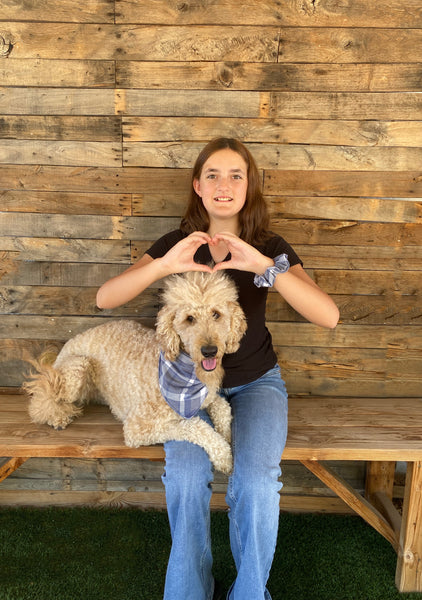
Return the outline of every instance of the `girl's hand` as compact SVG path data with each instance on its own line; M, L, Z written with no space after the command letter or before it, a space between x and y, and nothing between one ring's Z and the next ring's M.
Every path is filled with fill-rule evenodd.
M232 233L226 232L222 232L216 234L210 243L214 245L221 241L225 243L231 255L231 260L218 263L214 266L213 271L225 269L234 269L251 272L260 275L264 273L268 267L274 265L274 261L270 258L265 256L255 248L248 244Z
M207 265L199 264L194 261L194 256L199 247L204 244L211 243L211 238L207 233L201 232L195 232L180 241L174 246L160 259L163 270L169 274L180 273L190 271L199 271L210 272L213 270Z

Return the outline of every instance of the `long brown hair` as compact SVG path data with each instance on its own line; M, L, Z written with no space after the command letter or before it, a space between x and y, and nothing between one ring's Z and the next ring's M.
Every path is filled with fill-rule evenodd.
M210 225L209 216L203 205L201 197L195 191L193 185L194 180L199 180L205 163L211 155L220 150L230 149L241 155L247 166L248 185L245 204L239 214L239 222L241 229L240 238L252 245L258 245L269 238L269 225L270 219L268 209L263 196L259 173L254 159L248 149L239 140L232 138L219 137L212 140L201 151L194 165L192 173L190 197L186 211L182 219L180 227L184 233L189 234L195 231L207 231Z

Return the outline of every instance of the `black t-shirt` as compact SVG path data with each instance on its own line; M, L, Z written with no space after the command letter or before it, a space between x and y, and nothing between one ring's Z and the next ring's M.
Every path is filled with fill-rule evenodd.
M237 352L230 354L226 354L223 358L223 365L225 372L223 387L227 388L247 384L259 378L276 364L277 358L273 349L271 335L265 324L265 313L268 288L257 288L254 283L254 273L229 269L224 271L234 280L237 287L239 302L246 316L248 328ZM288 243L282 237L275 235L262 245L257 247L260 252L266 256L273 258L283 253L288 255L290 266L301 263L300 259ZM154 243L147 252L153 259L161 257L178 242L186 236L181 230L175 230L165 235ZM197 251L194 258L196 262L203 264L211 264L212 258L208 245L204 244ZM229 254L225 260L229 260Z

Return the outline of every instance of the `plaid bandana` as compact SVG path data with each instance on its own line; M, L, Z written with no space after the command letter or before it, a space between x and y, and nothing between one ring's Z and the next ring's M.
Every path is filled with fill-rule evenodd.
M205 385L197 377L195 373L195 365L189 356L185 353L181 353L174 362L168 361L160 350L159 361L159 382L161 394L169 406L177 413L184 418L190 419L198 413L207 395L208 391Z

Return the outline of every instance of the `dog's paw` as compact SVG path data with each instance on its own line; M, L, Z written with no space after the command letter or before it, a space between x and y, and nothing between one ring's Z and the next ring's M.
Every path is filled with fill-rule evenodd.
M216 431L226 440L229 445L231 444L231 426L229 422L228 426L226 423L224 427L220 427L218 430L216 427Z
M230 475L232 473L233 467L233 461L231 453L229 454L231 455L220 458L218 458L214 459L214 465L216 469L226 475Z
M73 420L73 418L67 417L59 417L61 418L49 419L46 423L57 431L60 431L65 429Z

